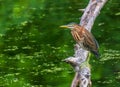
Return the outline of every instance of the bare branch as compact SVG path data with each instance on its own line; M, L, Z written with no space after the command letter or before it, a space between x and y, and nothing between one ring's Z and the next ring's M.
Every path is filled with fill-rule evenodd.
M92 85L90 77L91 79L91 75L89 63L89 52L81 48L80 47L78 44L76 44L74 49L75 51L75 53L73 57L70 57L64 60L66 62L70 64L71 64L74 69L76 73L74 79L73 79L71 87L77 87L79 84L79 87L91 87ZM91 30L96 18L100 13L101 8L103 7L107 0L90 0L88 4L88 5L85 10L80 10L85 12L83 14L80 21L80 25L84 27L89 31L91 31Z
M84 12L86 10L84 9L78 9L78 11Z

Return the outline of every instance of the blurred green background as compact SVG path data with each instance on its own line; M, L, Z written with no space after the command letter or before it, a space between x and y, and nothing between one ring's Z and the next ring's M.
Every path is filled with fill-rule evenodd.
M66 24L73 22L79 23L79 19L83 14L77 10L86 6L89 0L0 0L0 87L70 87L70 85L74 76L74 72L71 66L61 61L61 60L73 55L74 53L73 47L75 43L71 35L69 30L65 30L58 27L61 25ZM101 58L97 60L92 54L90 62L92 73L92 77L93 87L120 87L120 4L119 0L108 0L108 1L97 18L95 22L93 27L92 32L100 44L100 48Z

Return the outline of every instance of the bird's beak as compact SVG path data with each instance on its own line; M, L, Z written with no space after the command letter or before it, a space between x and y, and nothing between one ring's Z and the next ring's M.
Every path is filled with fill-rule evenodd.
M59 26L62 28L70 28L66 25L61 25L63 26Z

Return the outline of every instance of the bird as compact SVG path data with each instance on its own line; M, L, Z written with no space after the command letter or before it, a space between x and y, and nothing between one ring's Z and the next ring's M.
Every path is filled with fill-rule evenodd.
M71 33L74 39L80 47L84 49L85 50L90 51L93 55L94 53L95 57L99 58L100 56L99 52L98 48L99 50L99 45L97 41L91 32L90 33L87 29L83 28L85 27L75 23L70 23L70 24L59 26L62 28L67 28L71 30Z

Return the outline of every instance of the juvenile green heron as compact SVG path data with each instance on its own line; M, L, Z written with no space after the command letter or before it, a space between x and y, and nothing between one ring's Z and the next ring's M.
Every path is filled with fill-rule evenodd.
M83 27L79 25L74 23L71 23L67 25L63 25L59 27L67 28L71 29L71 33L74 39L80 46L82 48L89 51L95 55L97 57L99 57L99 53L98 50L99 46L96 40L92 34L93 33L91 33L86 29Z

